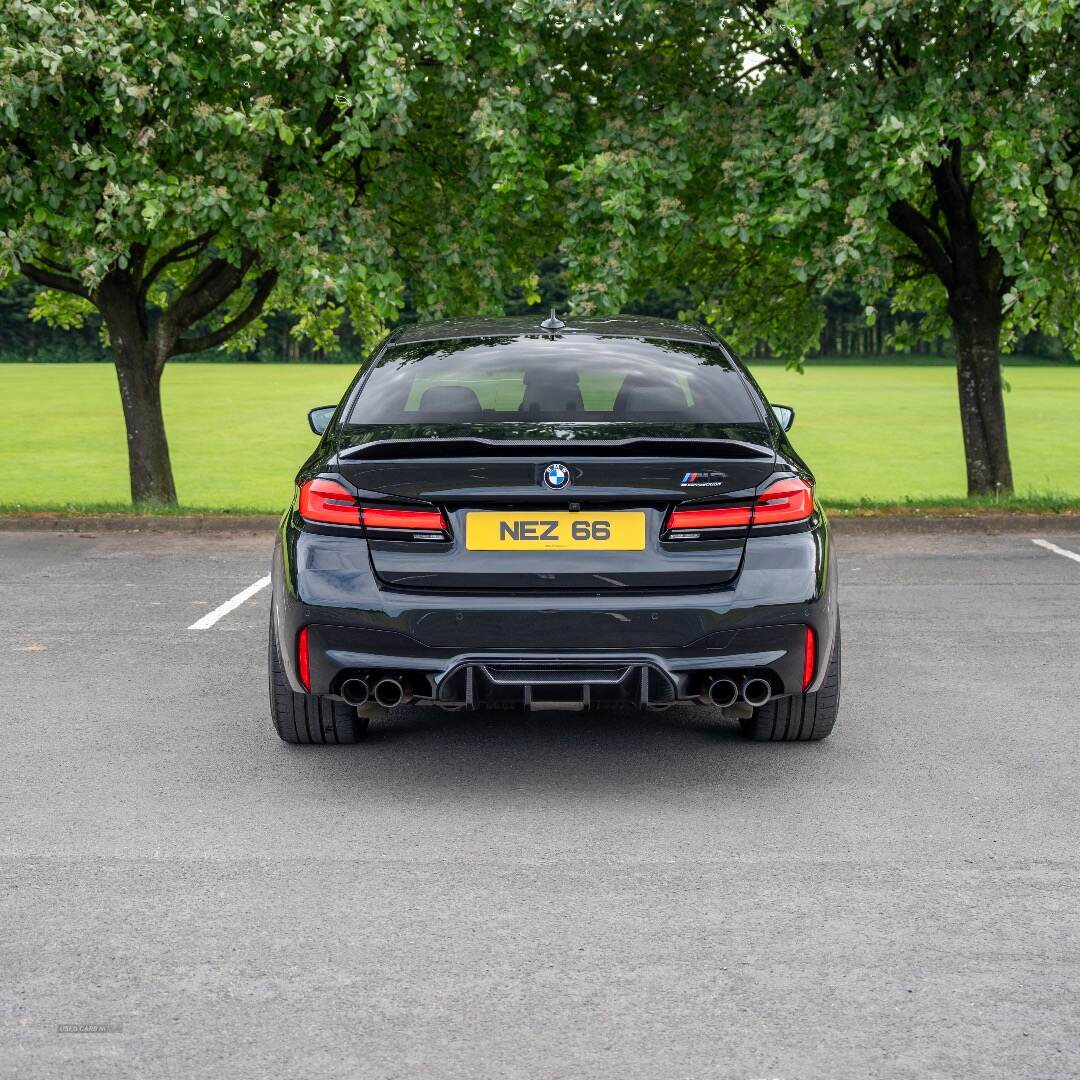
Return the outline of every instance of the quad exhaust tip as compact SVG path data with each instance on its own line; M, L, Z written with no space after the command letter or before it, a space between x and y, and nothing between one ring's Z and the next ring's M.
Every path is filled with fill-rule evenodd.
M720 677L712 680L707 690L709 701L714 705L720 707L729 707L737 701L739 696L739 688L732 678Z
M748 677L742 681L742 698L748 704L754 707L762 706L772 697L772 688L768 680L761 677Z
M392 708L407 702L411 698L401 681L393 677L387 676L380 679L375 685L373 693L376 703L386 708Z
M340 689L341 696L350 706L361 707L373 699L381 707L389 709L411 702L414 696L400 678L388 675L375 679L355 674L344 680ZM740 699L751 707L760 707L772 698L772 686L766 678L759 676L746 676L738 683L727 675L711 678L704 695L712 705L722 708L734 706ZM552 702L537 703L542 708L568 707L572 703ZM650 703L650 707L664 707L673 703ZM577 708L582 708L583 704L574 703Z
M341 695L348 704L357 707L364 705L369 699L370 692L367 680L361 677L352 677L345 680L341 686Z

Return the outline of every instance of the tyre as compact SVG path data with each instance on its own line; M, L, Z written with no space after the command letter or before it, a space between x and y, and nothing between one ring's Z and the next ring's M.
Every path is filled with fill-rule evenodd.
M272 617L269 638L269 694L271 718L278 735L285 742L295 744L354 744L360 740L368 727L370 718L359 716L356 709L342 701L311 694L297 693L292 690L283 669Z
M824 681L818 691L773 699L764 705L755 709L752 718L741 721L744 736L755 741L818 741L827 737L833 729L839 708L841 676L841 640L838 626Z

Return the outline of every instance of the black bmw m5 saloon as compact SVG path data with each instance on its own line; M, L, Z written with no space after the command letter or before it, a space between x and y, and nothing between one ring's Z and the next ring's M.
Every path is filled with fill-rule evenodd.
M690 703L734 721L754 740L818 740L831 733L840 700L840 638L835 565L826 517L814 495L814 477L787 440L793 410L769 403L732 351L707 329L661 320L624 317L563 321L484 318L415 325L394 331L364 364L339 405L312 410L309 421L322 439L297 476L295 497L282 519L275 549L269 651L271 715L280 738L293 743L353 743L382 711L408 703L470 710L488 707L573 710L614 706L655 709Z

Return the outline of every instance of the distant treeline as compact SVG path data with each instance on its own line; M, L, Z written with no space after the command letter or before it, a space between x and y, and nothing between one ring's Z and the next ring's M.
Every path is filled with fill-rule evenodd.
M99 362L111 360L101 338L100 318L89 316L84 327L66 331L29 318L38 287L23 279L0 291L0 362ZM894 352L887 342L898 321L885 304L880 305L874 326L868 324L861 301L853 294L839 293L825 299L826 321L815 356L852 359L888 356ZM283 314L267 317L267 331L253 351L242 354L216 351L183 358L198 361L238 361L271 363L330 362L355 363L376 343L362 341L346 323L340 337L340 347L332 352L319 350L291 334L296 320ZM539 288L543 302L531 306L519 297L506 304L507 315L548 311L553 304L565 311L567 294L553 260L543 264ZM689 291L682 289L663 294L651 292L640 302L626 307L628 313L674 318L692 306ZM1036 332L1022 337L1013 353L1047 362L1073 362L1071 357L1058 340ZM948 357L953 352L950 338L943 336L909 350L917 355ZM772 354L765 348L750 350L750 358L767 359ZM400 322L415 322L416 314L406 306Z

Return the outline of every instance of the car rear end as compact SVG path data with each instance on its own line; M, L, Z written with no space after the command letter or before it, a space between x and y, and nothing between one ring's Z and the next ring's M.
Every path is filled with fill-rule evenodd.
M813 478L791 449L751 380L721 344L701 334L684 341L582 331L562 335L474 334L446 340L387 343L351 390L321 445L298 478L297 498L283 519L275 572L275 621L284 667L295 690L361 704L435 703L451 709L490 706L579 709L608 704L665 707L682 700L707 703L740 717L771 700L812 690L821 677L835 627L835 593L826 519L813 499Z

